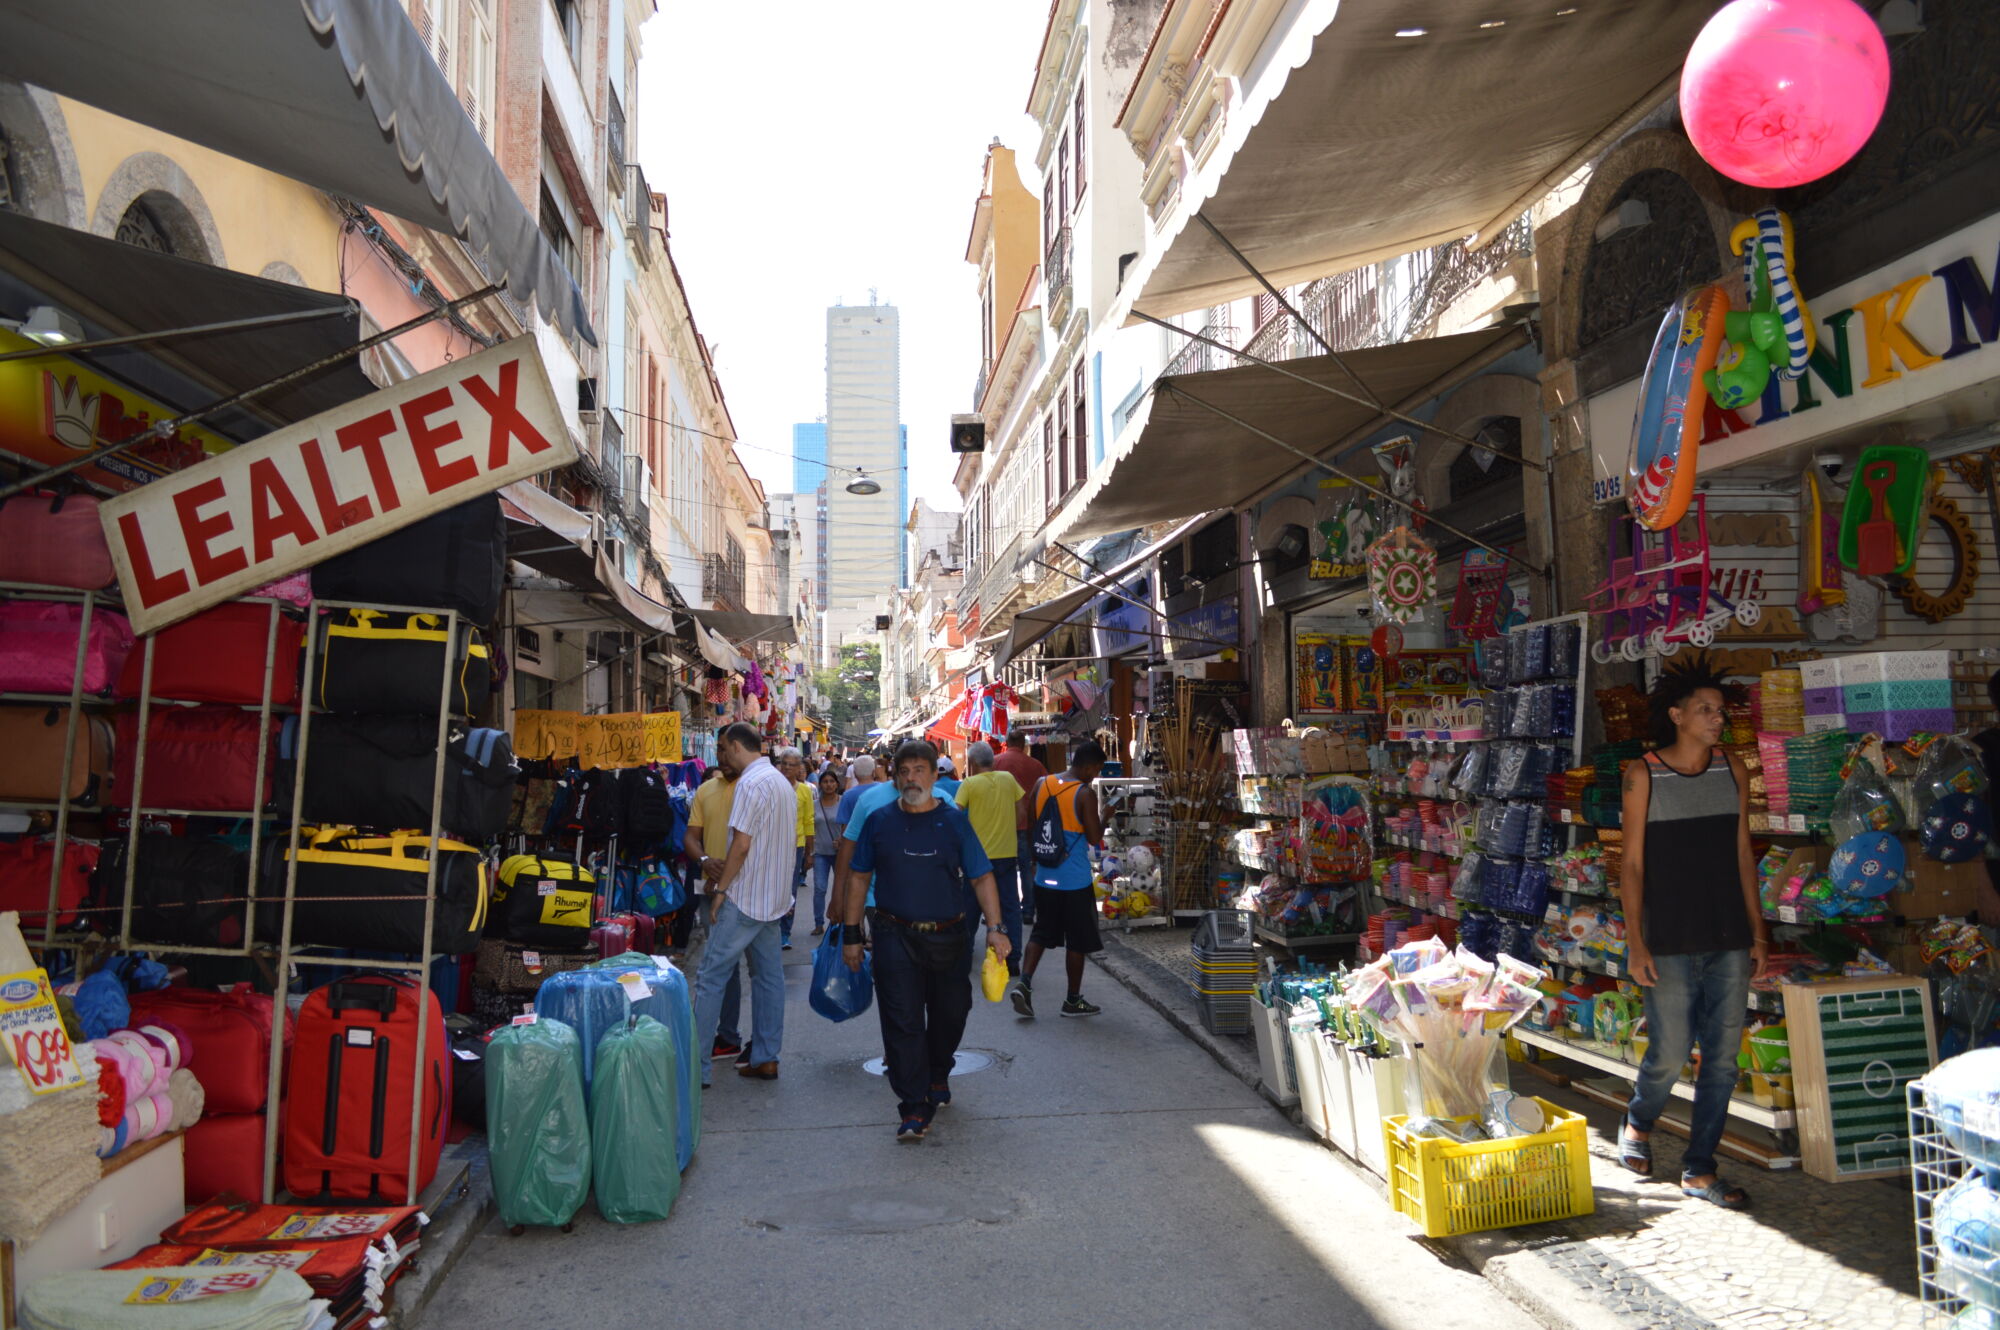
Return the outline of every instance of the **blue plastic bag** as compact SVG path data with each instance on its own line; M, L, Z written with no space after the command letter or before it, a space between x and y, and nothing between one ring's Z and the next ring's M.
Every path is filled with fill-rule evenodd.
M836 1023L864 1014L873 1002L872 960L865 951L859 970L849 970L842 955L844 926L832 923L814 953L812 982L809 997L810 1007L818 1013Z

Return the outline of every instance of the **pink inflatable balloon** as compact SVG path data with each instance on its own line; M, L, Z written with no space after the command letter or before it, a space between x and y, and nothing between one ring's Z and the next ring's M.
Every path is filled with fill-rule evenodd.
M1679 98L1683 121L1696 150L1714 169L1745 184L1772 189L1795 186L1820 178L1845 164L1860 150L1882 117L1891 76L1885 43L1875 23L1854 0L1733 0L1707 23L1694 42L1684 63Z

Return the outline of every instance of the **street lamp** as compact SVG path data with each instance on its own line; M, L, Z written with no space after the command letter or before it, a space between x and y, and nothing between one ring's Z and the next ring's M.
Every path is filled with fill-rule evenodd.
M868 477L864 471L857 470L854 477L845 486L846 492L859 496L877 495L882 489L880 483Z

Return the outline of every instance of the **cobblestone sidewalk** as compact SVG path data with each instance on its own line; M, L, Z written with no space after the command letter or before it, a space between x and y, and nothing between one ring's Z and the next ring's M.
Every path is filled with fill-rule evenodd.
M1665 1131L1655 1135L1655 1182L1622 1170L1615 1158L1617 1112L1519 1071L1516 1089L1537 1094L1589 1118L1596 1211L1592 1216L1450 1240L1440 1245L1481 1271L1551 1326L1587 1330L1778 1330L1782 1327L1827 1327L1831 1330L1915 1330L1924 1324L1917 1289L1913 1212L1908 1182L1901 1180L1827 1184L1794 1170L1772 1171L1725 1160L1725 1174L1752 1194L1753 1208L1736 1214L1679 1194L1680 1139ZM1109 970L1200 1040L1236 1074L1255 1079L1256 1056L1248 1038L1206 1036L1185 982L1193 970L1187 930L1170 928L1107 935Z

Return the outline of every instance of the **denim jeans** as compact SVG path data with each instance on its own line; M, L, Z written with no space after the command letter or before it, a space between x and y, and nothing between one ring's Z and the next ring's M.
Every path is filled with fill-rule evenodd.
M806 864L809 852L806 847L797 847L795 857L795 864L792 885L793 898L796 902L796 893L803 886ZM789 945L792 934L796 912L795 903L780 920L781 928L781 945Z
M741 1029L742 966L740 961L730 972L723 996L718 1028L715 1038L698 1050L700 1056L706 1057L716 1039L736 1048L743 1044ZM690 893L675 922L675 947L684 949L689 945L698 920L705 920L707 915L707 899L704 894ZM696 885L703 885L697 872L691 876ZM707 932L707 924L700 924L700 931L705 938Z
M946 1085L973 1001L969 968L965 963L968 937L961 931L918 934L882 921L874 934L873 976L888 1079L903 1117L926 1111L931 1085Z
M1653 957L1659 983L1644 990L1644 1004L1650 1040L1626 1114L1634 1129L1650 1132L1668 1101L1683 1065L1697 1043L1702 1051L1702 1064L1696 1083L1689 1138L1682 1162L1683 1176L1706 1176L1716 1171L1715 1151L1726 1123L1728 1107L1738 1076L1738 1057L1748 998L1751 963L1749 951L1727 951Z
M696 979L697 1051L709 1048L717 1035L725 1002L725 992L736 974L740 961L747 956L750 965L752 992L752 1039L749 1056L753 1065L778 1061L782 1039L785 996L778 922L752 920L726 897L710 929ZM710 1060L700 1059L704 1087L710 1083Z
M815 854L813 858L814 878L814 915L816 928L824 928L827 922L826 913L830 885L837 859L836 855Z

